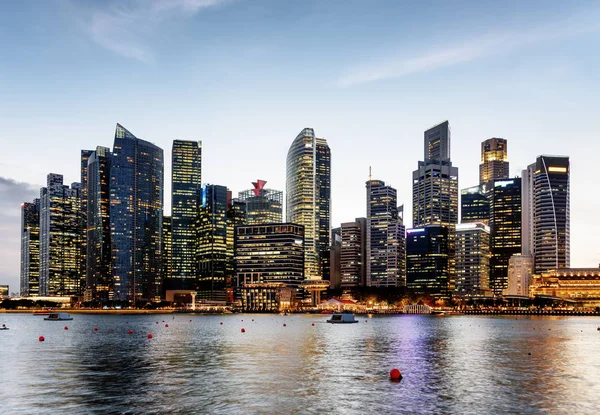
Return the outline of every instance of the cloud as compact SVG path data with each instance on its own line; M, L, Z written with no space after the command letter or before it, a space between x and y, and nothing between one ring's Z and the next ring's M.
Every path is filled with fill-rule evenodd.
M3 177L0 176L0 217L10 216L11 217L20 217L20 204L27 201L30 202L35 198L39 197L39 190L41 186L38 186L22 182L18 182L12 179ZM0 223L0 228L3 228L4 223Z
M130 0L126 1L118 1L105 6L105 2L98 3L104 8L82 11L85 15L82 20L86 32L94 42L104 48L127 58L134 59L146 63L151 63L154 59L152 51L148 44L151 37L157 30L161 23L167 20L190 17L204 9L217 6L231 0Z
M363 83L393 78L398 78L413 74L434 70L483 58L489 56L509 53L527 46L573 36L600 31L600 24L598 18L600 13L591 12L584 15L582 14L572 16L562 21L542 25L526 30L512 30L500 33L484 34L472 37L458 44L450 45L443 48L433 49L421 55L413 56L390 56L368 64L351 68L338 79L338 85L345 87Z

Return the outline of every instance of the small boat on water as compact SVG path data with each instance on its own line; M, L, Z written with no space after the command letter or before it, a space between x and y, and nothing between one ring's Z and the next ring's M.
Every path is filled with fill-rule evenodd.
M73 319L69 314L65 313L50 313L47 318L45 316L44 320L49 321L62 321L73 320Z
M331 318L327 320L328 323L337 324L344 324L357 323L359 322L355 319L353 314L347 313L334 313L331 317Z

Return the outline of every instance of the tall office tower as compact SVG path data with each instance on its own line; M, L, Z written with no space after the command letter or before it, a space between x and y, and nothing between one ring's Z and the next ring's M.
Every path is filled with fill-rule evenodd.
M340 257L341 289L347 289L365 285L367 257L366 250L366 226L367 222L366 218L358 218L353 222L341 223L341 250Z
M80 219L80 227L82 231L81 253L82 260L80 261L81 267L81 274L83 278L87 278L87 259L86 261L87 253L87 235L88 231L87 227L88 225L87 214L88 210L87 206L88 202L88 164L90 156L94 153L94 150L81 150L80 157L80 177L81 189L80 196L81 200Z
M286 221L304 226L305 232L305 278L310 279L321 279L322 275L321 262L321 253L329 246L330 206L330 165L331 159L330 150L325 139L315 137L314 130L306 127L294 140L287 154L286 173Z
M202 188L201 204L198 227L198 248L199 276L196 286L198 299L217 301L226 301L226 280L228 265L227 241L228 229L227 207L228 203L228 191L225 186L206 184Z
M416 294L428 294L437 299L449 299L451 295L448 282L449 275L448 271L449 254L448 256L449 232L447 226L435 225L430 225L406 230L406 260L407 288Z
M490 263L490 287L495 295L501 295L503 290L507 289L508 279L508 265L510 257L521 252L521 234L522 230L521 219L521 178L500 180L492 180L489 192L490 204L490 250L491 254Z
M283 201L283 192L271 189L265 189L266 181L258 179L256 182L251 182L255 188L239 192L238 197L238 201L246 203L247 225L259 224L280 223L283 221L282 211Z
M226 253L227 257L226 276L225 282L228 302L234 302L235 276L235 260L234 255L235 245L235 228L238 226L247 225L247 221L246 202L241 202L236 198L232 198L232 192L228 190L227 209L227 248Z
M329 260L328 264L329 266L329 283L330 281L329 289L339 289L341 286L341 263L342 241L342 231L341 226L337 228L333 228L331 232L331 242Z
M405 269L404 265L405 247L405 229L398 211L396 189L386 185L382 180L370 180L366 182L367 196L366 250L367 265L366 270L366 285L378 287L394 287L405 285Z
M481 163L479 167L479 176L480 184L484 184L495 179L509 178L509 163L507 160L507 140L502 138L491 138L482 142L481 147Z
M162 276L162 262L161 253L164 171L163 150L153 144L136 137L118 123L116 128L113 152L111 160L110 211L112 252L113 258L114 298L121 301L152 301L160 299Z
M529 289L533 274L533 257L529 255L514 254L509 260L508 271L508 287L503 291L503 295L530 296Z
M570 172L569 157L563 156L552 156L542 155L537 158L533 184L534 200L534 230L533 234L534 240L534 265L536 274L562 268L570 268Z
M489 224L489 200L487 194L487 187L486 183L481 185L475 186L464 189L461 190L461 223L473 223L480 222L485 224Z
M522 254L526 256L533 256L534 252L534 179L536 168L536 162L527 167L527 169L522 170L522 235Z
M81 272L81 250L82 232L80 220L81 216L80 183L73 183L70 187L63 184L63 175L50 173L47 177L47 187L40 189L40 267L39 294L45 296L76 296L83 292L83 284Z
M454 236L454 229L458 219L458 167L453 167L450 157L450 150L451 134L448 120L424 132L424 161L419 161L417 170L413 172L413 227L417 228L429 225L439 225L448 227L448 242L445 246L448 250L448 269L443 271L440 275L447 275L448 292L453 291L455 279Z
M266 225L242 225L235 228L235 250L237 282L240 287L244 285L260 283L283 283L298 290L304 278L304 255L303 242L304 230L302 226L290 223L281 223Z
M456 293L462 296L485 295L489 290L490 228L484 223L471 223L457 224L456 230Z
M169 279L173 272L172 255L172 220L171 216L163 216L162 247L163 273L164 279ZM197 255L194 253L194 257ZM195 224L194 227L195 230Z
M86 257L86 284L85 301L100 304L105 303L113 298L114 288L112 273L112 253L110 219L110 191L111 169L111 152L109 148L99 146L88 158L88 166L86 167L87 207L87 228L86 236L87 242Z
M35 296L39 295L40 259L39 252L39 248L40 220L39 216L40 210L40 199L34 199L33 203L24 202L21 206L21 247L20 290L21 296Z
M165 278L165 289L174 290L193 289L197 275L196 246L197 241L195 228L199 213L201 190L201 160L202 142L196 141L173 140L172 152L172 274Z

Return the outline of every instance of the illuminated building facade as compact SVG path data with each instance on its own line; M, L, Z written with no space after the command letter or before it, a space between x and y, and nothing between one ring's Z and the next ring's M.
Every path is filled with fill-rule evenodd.
M162 249L163 271L163 275L166 281L171 276L173 272L172 258L172 216L163 216L162 237ZM169 284L166 284L165 293ZM196 255L194 252L194 258ZM195 230L195 224L194 227Z
M377 287L395 287L405 285L405 246L405 230L397 203L397 191L380 180L370 180L366 182L367 196L366 251L367 264L366 269L366 285Z
M463 296L478 295L484 295L489 293L489 283L490 237L490 228L484 223L470 223L458 224L456 227L456 286L455 290L456 294Z
M255 188L238 193L238 201L246 203L247 224L252 225L257 224L280 223L283 221L282 211L283 201L283 192L276 190L263 188L267 182L260 179L252 183Z
M75 296L83 293L85 279L81 274L81 246L82 242L80 184L75 182L70 187L63 184L63 175L50 173L47 177L47 187L40 189L40 264L39 295L44 296Z
M407 288L417 294L428 294L437 299L450 299L450 294L448 281L449 277L448 268L449 256L448 252L449 238L449 232L447 227L439 225L429 225L424 227L409 229L406 232L406 268Z
M340 285L342 289L348 289L365 285L367 257L366 246L366 242L367 234L366 230L367 222L366 218L358 218L353 222L341 223L341 241L340 264L341 280Z
M80 179L81 187L80 196L81 200L80 203L81 207L80 212L80 227L82 231L81 252L81 275L86 279L84 288L87 292L87 262L86 258L87 254L87 245L88 221L87 217L88 211L88 169L89 159L95 151L93 150L81 150L80 157Z
M533 257L529 255L514 254L509 260L508 271L508 285L507 289L503 291L503 295L529 296L530 286L533 273Z
M112 266L114 281L114 299L122 301L159 301L162 288L162 264L161 251L163 204L164 172L163 150L153 144L136 137L122 126L117 123L111 163L110 204L111 238L113 262Z
M341 286L341 263L342 241L342 231L341 226L337 228L333 228L331 232L331 243L329 255L329 260L327 264L328 270L325 266L324 277L328 274L329 288L334 289L339 289Z
M507 140L502 138L490 138L481 143L481 163L479 167L479 179L481 185L495 179L503 179L509 177L509 164L507 156Z
M478 222L488 224L490 215L489 208L489 199L487 193L487 186L485 184L471 187L461 190L461 223L473 223Z
M172 214L171 218L172 246L172 272L165 278L166 290L188 290L194 288L195 282L198 272L198 264L196 256L197 250L197 235L196 224L198 219L202 186L201 184L202 142L196 141L174 140L172 150Z
M87 220L86 233L87 246L86 253L86 282L85 301L101 304L113 299L114 289L112 271L112 252L110 220L110 192L111 170L111 152L109 148L99 146L89 156L86 171L86 197Z
M295 139L290 147L287 155L286 172L286 214L287 222L298 224L303 226L305 230L305 278L310 279L321 279L322 275L321 255L329 245L330 219L330 172L331 153L326 140L322 138L316 138L313 129L305 127Z
M305 277L304 264L305 259L304 250L304 226L290 223L281 223L278 224L236 226L235 231L235 254L237 287L242 288L251 284L266 283L281 283L296 290L297 296L301 297L300 286Z
M490 264L490 287L495 295L501 295L503 291L508 288L508 268L509 260L513 255L521 253L522 246L521 241L522 226L521 217L521 178L492 180L489 191L490 205L490 249L491 253Z
M530 293L533 295L541 295L557 297L576 301L580 306L587 307L600 307L600 268L561 268L534 275Z
M40 259L39 245L40 239L40 199L35 199L32 203L26 202L21 205L21 247L20 254L21 258L20 269L20 296L35 296L39 295Z
M214 301L226 301L226 281L228 266L227 238L228 234L228 221L227 217L228 203L228 189L224 186L207 184L202 187L201 204L198 227L198 249L199 277L196 284L197 298Z

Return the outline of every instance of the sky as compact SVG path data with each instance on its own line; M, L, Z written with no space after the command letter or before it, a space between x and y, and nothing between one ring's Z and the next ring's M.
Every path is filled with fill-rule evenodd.
M406 223L410 226L412 172L423 157L423 131L447 119L452 129L452 161L459 169L459 188L477 185L481 141L491 137L507 138L511 177L517 175L540 154L569 155L571 162L571 265L596 267L600 262L600 224L595 219L600 206L595 162L600 149L599 108L600 82L600 3L593 1L480 1L274 0L184 0L32 1L0 2L0 282L18 292L20 204L37 196L49 172L64 174L66 183L79 181L79 150L112 145L117 121L137 136L165 149L165 214L170 213L170 158L173 139L203 140L203 183L226 185L235 193L250 188L257 178L267 180L267 187L285 190L285 159L290 143L304 127L313 127L317 136L327 138L332 152L332 227L366 214L365 185L371 165L374 177L398 189L399 204L405 204Z

